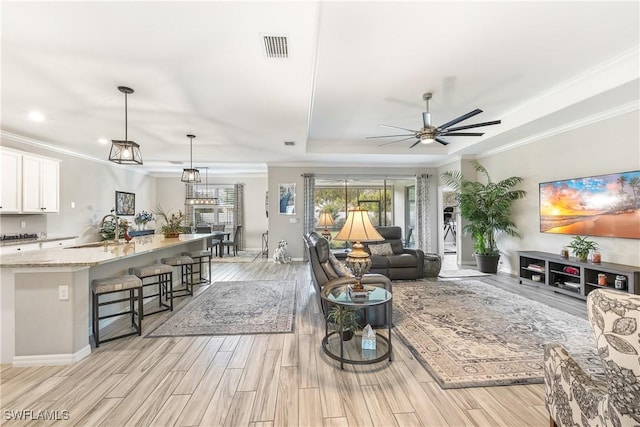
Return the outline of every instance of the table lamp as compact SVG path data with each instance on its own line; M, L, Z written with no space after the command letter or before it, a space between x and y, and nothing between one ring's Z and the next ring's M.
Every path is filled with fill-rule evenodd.
M325 227L321 233L321 234L326 240L330 241L332 237L330 231L329 233L328 227L332 227L335 225L332 214L329 212L324 212L320 214L320 217L316 227Z
M352 288L352 299L367 299L367 293L361 282L362 276L368 272L372 263L369 255L364 249L363 242L381 241L385 239L378 232L372 224L368 215L368 210L357 208L349 210L346 222L334 239L353 242L351 251L345 261L345 265L350 269L354 276L356 281Z

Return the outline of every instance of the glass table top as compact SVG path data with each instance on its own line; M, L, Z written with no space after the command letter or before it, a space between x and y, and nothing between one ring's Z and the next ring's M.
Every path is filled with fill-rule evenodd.
M392 293L383 288L369 285L363 285L368 291L368 298L363 301L353 301L349 294L349 289L350 285L340 285L333 287L323 289L321 296L324 299L330 302L348 306L350 305L357 306L375 305L384 303L392 299Z

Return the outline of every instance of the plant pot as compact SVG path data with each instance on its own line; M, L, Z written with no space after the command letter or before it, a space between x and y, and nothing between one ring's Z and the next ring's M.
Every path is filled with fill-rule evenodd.
M480 272L493 274L497 273L497 271L500 255L485 255L475 254L478 269Z
M342 341L350 341L353 337L353 331L349 330L344 330L342 333Z
M579 256L577 257L580 262L587 262L588 256L589 255L585 255L583 256Z
M172 232L170 233L164 233L164 237L167 238L178 238L180 233L176 232Z

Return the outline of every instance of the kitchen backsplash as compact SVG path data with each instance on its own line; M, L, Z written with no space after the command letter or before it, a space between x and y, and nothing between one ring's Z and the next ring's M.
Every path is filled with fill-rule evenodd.
M34 233L47 232L47 215L42 214L40 215L36 214L32 215L12 215L4 214L0 216L0 234L13 234Z

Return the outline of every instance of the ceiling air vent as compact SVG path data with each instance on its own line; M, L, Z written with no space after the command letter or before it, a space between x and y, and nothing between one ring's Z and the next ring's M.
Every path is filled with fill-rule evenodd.
M180 165L184 163L181 161L169 161L169 163L176 165Z
M267 58L288 58L288 42L286 36L263 36L265 51Z

